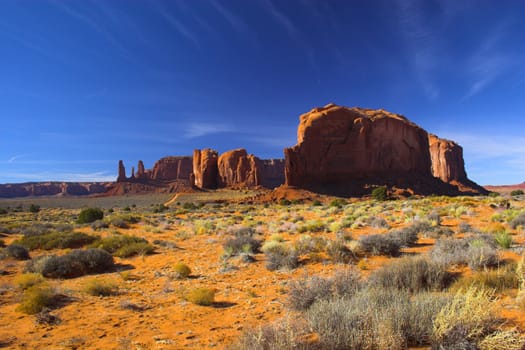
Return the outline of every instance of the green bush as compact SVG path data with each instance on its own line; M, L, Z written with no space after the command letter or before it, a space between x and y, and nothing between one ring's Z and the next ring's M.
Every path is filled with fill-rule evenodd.
M92 243L98 238L84 233L74 232L67 232L63 233L55 232L46 234L31 236L26 236L14 242L31 250L38 249L50 250L53 249L79 248Z
M116 256L124 258L139 254L150 254L154 252L154 246L150 245L147 240L139 237L126 235L113 235L94 242L90 247L98 248L102 249Z
M373 189L371 193L373 199L380 201L382 201L386 200L388 195L386 186L381 186Z
M77 221L80 224L91 223L97 220L102 220L104 216L104 214L102 210L98 208L85 208L80 211Z
M520 189L516 190L514 190L510 192L511 197L512 196L516 196L523 195L524 193L524 191Z
M512 236L510 233L506 232L499 232L494 235L495 240L498 245L499 246L504 249L508 249L511 247L512 243Z

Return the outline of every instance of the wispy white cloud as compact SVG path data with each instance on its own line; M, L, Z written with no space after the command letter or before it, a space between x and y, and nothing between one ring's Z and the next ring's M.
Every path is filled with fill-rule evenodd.
M168 9L163 7L159 4L155 7L158 12L177 32L182 36L191 42L200 49L200 42L196 34L185 24L180 20L173 15Z
M434 72L438 64L437 38L434 32L434 29L428 26L421 7L423 2L415 0L397 0L397 10L401 31L407 43L409 51L411 63L419 83L422 87L425 94L429 99L433 100L439 97L440 91L434 79Z
M481 92L501 76L505 72L512 67L514 61L510 55L499 49L499 44L506 34L508 23L507 21L503 21L493 28L489 34L483 38L478 50L474 52L467 62L466 68L470 76L470 86L463 99L467 99Z
M221 1L212 0L210 3L219 13L237 32L242 33L246 33L250 30L248 26L242 18L234 13L221 3Z
M12 164L13 163L17 160L21 158L29 156L28 154L21 154L19 155L15 155L9 158L7 161L8 164Z
M205 136L213 134L230 132L234 132L236 130L232 126L219 122L194 122L186 125L184 130L183 137L190 139L193 138Z

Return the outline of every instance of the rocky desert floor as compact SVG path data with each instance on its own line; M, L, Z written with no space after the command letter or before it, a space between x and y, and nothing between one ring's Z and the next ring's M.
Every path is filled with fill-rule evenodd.
M454 314L456 327L451 327L447 336L463 326L479 330L460 334L478 348L485 349L496 343L508 350L522 348L525 328L525 268L522 263L525 252L525 196L433 197L379 201L372 199L346 199L319 196L314 200L286 200L264 203L250 200L255 193L220 191L216 192L180 195L164 207L158 196L152 199L129 197L109 204L90 199L77 200L73 206L64 199L35 200L30 212L30 198L18 205L14 202L0 202L0 233L3 247L0 256L0 347L16 349L120 349L291 348L290 341L302 349L331 348L329 335L314 311L342 294L336 283L319 292L322 282L339 281L336 276L354 276L343 280L348 290L350 280L361 285L370 284L380 289L385 283L404 292L411 301L423 292L440 298L441 306L429 320L429 328L414 339L395 338L390 328L369 326L372 338L393 337L391 341L370 341L366 348L377 349L417 347L430 348L433 343L450 341L438 335L437 326L445 308ZM79 276L52 274L44 267L44 256L63 256L88 247L104 249L113 255L115 265L104 270ZM441 271L417 281L396 277L409 275L398 262L412 262L419 257ZM487 303L481 308L492 312L474 326L466 319L464 299L473 294ZM104 218L93 223L77 223L82 207L103 207ZM26 247L31 258L27 259L12 245ZM37 290L50 292L50 298L38 299L35 294ZM188 275L182 265L192 270Z

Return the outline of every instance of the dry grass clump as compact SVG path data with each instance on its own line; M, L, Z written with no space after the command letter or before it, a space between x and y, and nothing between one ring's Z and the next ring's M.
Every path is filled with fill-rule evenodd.
M38 273L24 273L15 277L14 281L13 282L20 288L24 290L41 283L45 281L42 275Z
M513 347L513 349L520 349L523 344L523 340L515 333L501 333L498 328L501 324L501 320L496 316L497 312L496 307L492 300L494 296L492 291L471 287L465 291L461 290L454 296L453 300L441 309L434 320L432 342L433 348L457 348L460 343L463 348L477 348L487 338L485 345L492 344L495 338L505 338L508 344L519 343L521 347Z
M195 288L188 291L184 296L186 300L194 304L204 306L209 306L213 305L215 297L216 292L214 289L206 288Z
M90 280L84 285L83 290L87 294L95 296L109 296L117 294L117 286L113 283L106 280L103 280L96 278Z
M471 276L463 277L454 282L450 288L452 291L456 292L463 289L467 289L472 286L485 289L491 289L500 292L510 289L519 288L519 277L514 266L508 266L494 270L476 271Z
M407 291L414 293L425 291L439 291L444 289L449 285L452 280L452 276L443 265L431 261L423 257L405 257L386 265L375 271L370 277L370 284L374 286L385 288L393 288Z
M183 263L180 262L174 265L175 277L178 279L185 279L189 277L191 273L191 270L189 266Z
M16 310L17 311L32 315L37 313L41 311L45 308L51 307L55 304L57 295L56 291L52 288L45 284L39 284L31 287L25 290L20 303Z

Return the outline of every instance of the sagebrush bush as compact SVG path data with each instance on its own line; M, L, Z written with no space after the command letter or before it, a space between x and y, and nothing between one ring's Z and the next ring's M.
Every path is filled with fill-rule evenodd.
M345 243L340 240L331 241L327 244L326 248L326 252L330 258L334 263L345 263L345 264L350 262L356 258L354 254L345 244Z
M13 243L8 246L4 249L4 254L8 256L17 260L26 260L30 259L29 251L23 246L18 244Z
M55 304L57 295L54 289L44 284L39 284L31 287L25 290L22 297L21 301L16 310L17 311L32 315L37 313L41 311L45 308L50 308Z
M514 190L510 192L510 195L513 196L519 196L524 194L524 191L520 189L516 190Z
M359 241L360 248L365 252L375 255L379 255L398 256L400 253L401 245L397 239L388 234L374 234L372 235L368 235L360 236Z
M85 208L80 211L77 221L80 224L91 223L97 220L102 220L104 216L104 214L102 210L98 208Z
M98 237L93 236L78 232L55 232L32 236L25 236L15 242L31 250L38 249L50 250L53 249L79 248L94 242Z
M114 267L114 261L112 255L101 249L92 248L85 250L74 250L66 255L58 256L45 256L34 259L28 263L26 270L30 272L41 273L44 277L53 278L71 278L80 276L91 273L99 273L107 271Z
M299 263L297 251L284 243L272 241L268 241L263 247L262 250L266 257L266 268L271 271L283 268L288 269L292 269L297 267Z
M259 328L245 330L241 336L238 342L227 348L229 350L307 350L312 348L308 343L301 339L301 336L305 334L296 320L295 321L288 317L282 320L279 320L269 325L260 326Z
M446 288L452 282L452 276L443 265L431 261L423 257L405 257L388 264L375 271L370 277L370 285L385 288L393 288L408 291L412 293L417 293L423 291L440 291Z
M446 266L454 265L467 264L471 269L476 270L488 267L498 266L499 260L499 255L493 244L493 238L480 235L475 238L449 239L441 239L437 241L430 253L431 260Z
M49 223L34 223L30 225L25 227L20 228L19 232L25 236L32 236L44 234L49 233L54 229L53 225Z
M94 230L100 230L105 229L109 227L109 224L102 220L97 220L91 223L91 228Z
M213 305L215 297L216 291L212 289L208 288L195 288L188 291L185 296L186 300L194 304L204 306L208 306Z
M257 253L261 246L261 242L248 235L243 235L227 239L223 246L224 250L231 250L232 254L235 255L243 253Z
M513 219L510 223L511 228L514 229L515 229L519 226L524 227L525 229L525 212L523 212Z
M175 277L178 279L185 279L189 277L191 273L191 270L189 266L183 263L180 262L174 265Z
M310 278L304 278L299 280L291 281L289 285L288 300L288 304L291 309L301 311L307 310L314 302L321 300L327 300L333 298L333 281L330 279L315 276Z

